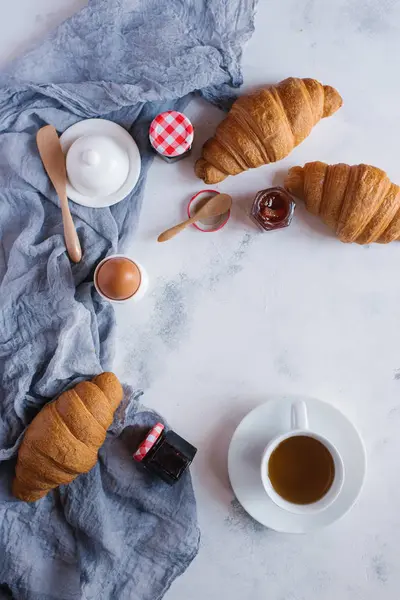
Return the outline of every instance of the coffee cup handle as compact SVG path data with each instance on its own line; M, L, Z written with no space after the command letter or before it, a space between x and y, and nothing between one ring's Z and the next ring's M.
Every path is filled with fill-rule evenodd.
M293 403L291 407L291 430L306 430L309 428L308 421L307 407L305 401L300 400Z

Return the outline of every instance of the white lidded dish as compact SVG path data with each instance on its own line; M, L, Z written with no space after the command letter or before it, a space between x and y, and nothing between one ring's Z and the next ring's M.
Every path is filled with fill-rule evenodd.
M135 187L139 179L141 168L141 160L139 150L135 141L127 130L116 123L103 119L88 119L77 122L66 130L60 137L60 143L66 158L67 178L67 195L69 199L84 206L94 208L102 208L111 206L121 201L129 195Z
M67 175L72 186L81 194L91 197L102 195L109 195L116 192L125 182L129 173L129 158L125 149L112 138L104 135L86 135L77 139L71 146L67 154L66 163Z

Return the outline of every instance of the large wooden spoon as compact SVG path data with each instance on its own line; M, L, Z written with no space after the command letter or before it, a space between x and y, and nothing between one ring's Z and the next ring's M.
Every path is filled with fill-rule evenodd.
M65 242L68 254L71 260L76 263L80 261L82 257L82 253L79 240L69 208L66 190L66 173L65 158L61 147L56 129L52 125L48 125L41 128L37 133L36 140L40 155L45 169L59 197L61 207Z
M164 242L169 240L183 230L189 225L202 219L221 216L230 210L232 203L232 199L230 195L226 194L217 194L205 202L203 206L197 211L193 217L165 231L158 237L158 242Z

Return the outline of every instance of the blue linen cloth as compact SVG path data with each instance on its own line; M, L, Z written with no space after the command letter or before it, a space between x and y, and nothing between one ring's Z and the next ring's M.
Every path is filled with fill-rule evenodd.
M105 370L112 370L114 323L113 308L94 292L92 281L94 267L105 255L119 251L137 226L146 175L151 161L147 127L155 114L166 108L182 109L196 92L221 105L241 83L240 62L242 44L252 33L255 0L92 0L44 41L0 75L0 598L9 598L9 591L17 600L80 599L156 600L162 597L176 576L183 572L197 553L199 538L194 494L189 473L174 488L152 478L131 460L141 427L152 425L159 417L139 406L137 393L127 387L124 401L94 469L31 505L10 496L15 459L24 430L41 407L78 379L89 378ZM108 118L122 124L136 139L143 159L140 180L128 198L110 209L90 209L69 203L83 249L83 261L71 265L65 250L59 202L41 164L34 139L37 129L50 122L60 133L79 120L94 117Z

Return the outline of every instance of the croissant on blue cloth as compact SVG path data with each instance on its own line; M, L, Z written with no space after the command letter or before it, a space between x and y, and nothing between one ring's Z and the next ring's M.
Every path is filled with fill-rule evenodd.
M160 600L175 578L186 569L198 551L199 537L194 494L189 472L173 488L154 479L131 460L139 432L161 418L138 406L139 392L128 387L94 469L30 504L18 500L10 494L17 452L26 427L45 404L78 381L112 370L115 328L112 306L96 295L91 282L94 266L109 253L120 252L137 225L145 180L152 156L148 139L148 126L155 115L165 109L182 110L196 92L220 106L242 82L239 63L242 45L253 31L254 0L89 0L87 7L62 24L51 36L0 74L0 557L0 597L22 600L117 600ZM35 145L36 130L49 122L61 133L79 120L94 117L108 118L124 126L135 138L142 157L142 172L137 186L127 199L112 207L97 210L69 203L84 253L81 263L71 264L65 251L60 206L44 170Z

